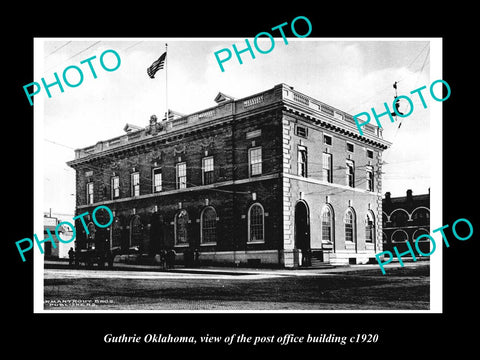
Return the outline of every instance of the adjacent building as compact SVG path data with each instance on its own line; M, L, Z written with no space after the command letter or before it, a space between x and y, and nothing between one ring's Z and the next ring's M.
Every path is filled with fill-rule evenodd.
M67 225L63 224L57 228L57 225L65 219L65 215L54 214L50 211L49 213L44 213L44 238L52 237L55 243L55 247L52 246L52 242L48 241L44 243L44 254L46 258L60 259L64 259L68 258L68 252L71 247L73 247L73 244L59 241L56 235L58 233L63 240L67 240L73 238L73 232L71 228ZM72 217L70 215L70 222ZM57 233L54 231L57 230Z
M129 253L152 258L163 249L175 249L178 261L185 261L195 253L201 263L218 264L223 263L293 267L321 263L335 264L364 263L372 259L382 248L382 152L391 145L382 138L381 128L367 124L361 137L351 115L301 93L286 84L279 84L268 90L240 99L220 93L215 97L216 106L188 115L171 112L161 121L154 114L145 128L127 124L124 128L125 134L75 151L75 159L67 163L76 170L76 214L93 211L98 205L107 205L115 215L112 225L106 229L97 228L91 218L87 217L88 235L77 219L77 248L102 247L121 250L125 257ZM96 218L101 223L102 214L98 211Z
M430 192L426 194L413 195L412 189L406 190L406 196L398 197L391 197L391 192L386 192L382 207L383 207L383 246L384 250L394 252L393 247L396 247L400 253L408 251L407 241L411 246L415 250L415 241L421 234L430 234ZM421 238L418 242L419 249L424 253L430 253L430 240L427 238Z

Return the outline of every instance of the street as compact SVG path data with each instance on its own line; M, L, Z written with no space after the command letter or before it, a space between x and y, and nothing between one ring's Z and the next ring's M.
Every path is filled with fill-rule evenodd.
M408 264L405 268L393 265L388 270L388 275L382 275L376 266L363 265L337 268L304 270L258 269L176 269L172 271L99 270L71 269L44 269L44 302L45 310L102 311L119 310L177 311L239 310L243 311L260 310L429 310L429 262Z

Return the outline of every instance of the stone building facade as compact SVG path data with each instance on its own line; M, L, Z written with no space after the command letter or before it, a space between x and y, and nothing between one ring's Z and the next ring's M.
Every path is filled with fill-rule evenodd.
M381 137L381 128L368 124L360 137L352 116L303 94L283 83L268 90L237 100L220 92L215 99L216 106L188 115L170 112L168 117L161 120L152 115L149 125L142 127L127 124L124 129L126 134L75 151L75 159L67 163L76 170L76 214L91 212L99 205L107 205L114 213L114 221L108 229L97 228L87 216L89 235L77 219L77 247L82 248L93 246L120 249L123 258L152 258L163 249L175 249L178 261L187 261L195 252L201 264L242 264L290 267L320 263L341 264L366 262L382 249L382 195L381 173L382 153L390 144Z

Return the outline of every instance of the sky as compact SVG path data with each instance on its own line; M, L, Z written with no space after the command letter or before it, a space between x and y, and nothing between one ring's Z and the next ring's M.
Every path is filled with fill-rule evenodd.
M431 153L430 144L433 140L431 129L431 110L435 102L430 96L428 90L433 79L430 74L432 45L428 39L352 39L288 38L288 45L279 37L272 51L263 55L254 50L256 58L252 59L248 52L242 54L243 65L234 56L224 64L225 72L221 71L213 52L236 45L241 50L245 45L245 38L166 39L116 38L35 39L35 81L40 83L43 76L47 84L54 81L54 71L61 77L66 66L74 65L83 69L83 82L77 87L64 86L63 94L56 85L50 88L52 98L48 97L43 89L34 99L39 108L43 135L34 145L42 152L40 167L44 173L35 181L43 181L43 212L51 208L53 213L73 214L75 205L75 172L65 164L74 158L74 149L90 146L99 141L122 135L126 122L145 127L153 113L162 118L165 111L165 94L168 87L168 107L180 113L189 114L215 105L214 98L220 91L236 98L240 98L269 89L280 83L286 83L300 92L353 115L375 108L379 114L385 101L391 106L395 93L392 83L397 82L398 95L406 95L424 85L428 87L423 93L428 107L424 109L418 97L410 94L414 107L411 115L395 123L390 123L387 116L382 118L383 138L393 144L383 155L383 194L388 191L394 196L404 196L408 188L415 194L427 193L431 183ZM102 68L99 61L100 55L109 48L120 55L121 63L117 70L109 72ZM148 76L146 70L165 50L165 43L168 43L167 70L160 70L152 80ZM104 59L106 67L113 68L117 59L110 53L106 53ZM88 65L79 62L96 55L92 61L97 77L93 77ZM69 70L67 79L72 83L80 82L76 71ZM270 44L268 39L259 43L260 48L267 49ZM408 113L409 105L404 101L400 109Z

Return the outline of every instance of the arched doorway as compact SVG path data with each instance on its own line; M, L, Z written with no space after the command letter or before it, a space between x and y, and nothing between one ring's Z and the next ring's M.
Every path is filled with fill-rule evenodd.
M151 222L150 231L150 236L149 251L150 255L160 254L161 251L165 249L163 229L163 218L159 213L154 213L151 217L150 224Z
M304 201L299 201L295 206L295 245L296 249L301 250L302 256L302 266L310 266L310 256L309 256L311 247L310 242L310 230L309 211L307 206Z

